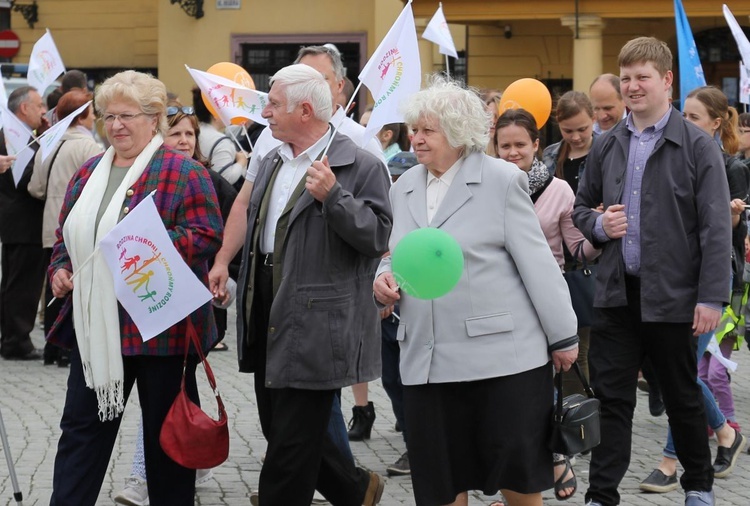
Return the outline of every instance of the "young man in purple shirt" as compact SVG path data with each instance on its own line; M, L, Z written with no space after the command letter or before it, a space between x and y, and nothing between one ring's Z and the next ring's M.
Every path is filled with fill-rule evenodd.
M603 249L598 269L595 300L596 314L592 327L589 360L592 385L602 404L602 442L592 453L587 504L593 506L615 506L621 501L617 490L630 461L632 424L638 371L645 357L650 359L662 389L678 456L685 470L681 480L688 506L714 505L713 474L702 396L696 381L697 370L696 357L697 336L716 328L728 296L731 250L730 200L722 156L716 143L707 135L682 119L681 113L670 106L669 96L672 83L672 55L665 42L643 36L628 42L619 54L621 93L630 111L626 119L598 138L588 156L586 169L575 204L574 222L589 240ZM595 211L601 203L605 212Z

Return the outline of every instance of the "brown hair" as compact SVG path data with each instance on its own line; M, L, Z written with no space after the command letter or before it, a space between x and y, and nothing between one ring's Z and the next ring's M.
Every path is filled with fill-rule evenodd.
M539 138L539 130L537 126L536 120L532 114L523 109L507 109L498 119L495 126L495 135L493 141L493 145L497 154L497 137L499 130L507 126L516 125L526 130L531 139L532 143L536 142Z
M628 42L622 47L618 57L618 67L625 67L640 63L651 62L663 78L667 72L672 70L673 60L672 54L666 43L653 37L639 37Z
M720 90L713 86L702 86L691 91L686 98L694 98L698 100L703 104L711 118L721 120L718 132L725 152L731 155L736 153L739 148L739 138L737 129L738 123L738 115L736 109L728 105L728 100L725 94Z
M62 96L58 102L56 110L58 120L62 120L77 109L87 102L91 100L93 96L90 92L79 89L74 89L62 95ZM87 108L82 112L73 120L73 124L77 124L82 120L88 117L90 113L90 108Z
M750 113L742 113L738 115L738 126L740 126L746 128L750 128Z
M381 130L386 130L392 132L391 142L390 145L395 143L398 144L402 151L409 151L411 144L408 135L408 129L404 123L391 123L383 126Z
M176 114L167 117L168 129L172 128L182 121L183 118L188 118L193 128L196 140L194 153L193 154L193 159L205 167L210 170L211 165L209 160L205 158L200 149L200 145L198 141L200 130L199 122L197 116L194 114L185 114L182 110L182 103L178 100L175 100L168 102L167 107L177 106L178 110Z
M564 121L584 112L593 120L594 117L593 106L588 96L584 93L572 90L567 92L558 98L556 109L556 122ZM570 151L570 147L568 143L563 140L560 144L556 165L555 175L559 178L564 179L563 174L563 164Z

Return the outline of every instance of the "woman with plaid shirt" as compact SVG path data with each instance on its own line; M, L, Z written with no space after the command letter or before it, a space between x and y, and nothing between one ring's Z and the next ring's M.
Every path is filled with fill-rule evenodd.
M143 414L146 472L160 478L148 482L151 505L193 505L195 471L179 466L164 453L158 442L163 420L180 388L186 327L184 320L144 343L133 321L114 296L114 283L101 255L92 255L96 243L137 204L155 190L154 201L172 242L187 260L190 230L192 237L191 269L203 282L207 281L207 262L221 246L222 221L216 195L206 169L189 158L163 146L163 134L166 130L166 87L156 79L140 72L124 71L107 80L96 93L96 102L112 148L85 163L68 185L49 272L53 295L64 300L64 307L46 339L71 350L71 367L61 425L62 432L54 465L52 505L95 505L107 468L125 404L136 380ZM190 315L206 352L218 338L209 302ZM187 371L187 392L198 403L195 373L197 358L190 354ZM134 270L149 259L124 251Z

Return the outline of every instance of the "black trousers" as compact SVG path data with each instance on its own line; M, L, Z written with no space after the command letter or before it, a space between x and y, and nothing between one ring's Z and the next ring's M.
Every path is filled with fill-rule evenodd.
M267 450L259 481L259 498L261 506L309 506L316 488L333 506L358 506L362 504L369 481L369 473L357 467L340 452L327 433L327 429L336 390L307 390L288 388L265 388L267 328L273 296L272 285L272 268L259 265L256 269L256 283L253 304L253 319L250 323L255 337L258 351L257 368L254 378L258 409L263 433L268 442Z
M691 323L646 323L641 321L640 300L640 285L637 278L626 276L628 306L612 308L596 308L589 353L589 367L592 386L601 403L602 443L593 450L590 468L590 484L585 501L593 500L605 506L619 505L620 497L617 489L629 465L631 452L632 420L635 406L638 371L646 357L650 359L655 374L662 388L662 394L679 459L684 469L680 484L686 490L711 490L713 485L713 472L706 428L707 424L701 391L695 380L697 373L696 353L697 337L692 335Z
M38 305L40 300L46 265L44 251L41 245L13 244L2 244L2 251L0 289L0 354L4 356L18 356L27 354L35 348L29 336L35 324Z
M64 409L60 425L62 430L54 465L53 488L50 506L95 506L97 500L122 418L101 422L98 416L98 405L95 392L86 386L78 349L71 351L71 363ZM147 480L150 504L156 506L185 506L194 504L195 482L195 470L185 468L176 463L162 451L159 441L161 426L172 403L180 388L183 360L183 356L158 357L136 356L123 358L124 370L124 393L126 402L136 380L143 416L146 475L157 478ZM197 358L190 356L186 376L186 390L193 401L198 402L195 374Z

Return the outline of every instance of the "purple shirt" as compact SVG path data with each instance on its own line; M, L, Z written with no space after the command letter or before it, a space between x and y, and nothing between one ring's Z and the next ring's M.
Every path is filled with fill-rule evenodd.
M622 253L626 271L630 275L638 276L640 270L641 250L640 218L641 212L641 193L643 178L649 156L651 155L657 143L661 138L670 115L671 109L670 107L664 116L654 125L648 127L639 133L634 124L631 112L626 119L626 126L631 133L624 185L621 203L624 204L628 227L625 235L622 239ZM601 243L610 240L604 231L602 224L603 214L597 218L594 234Z

